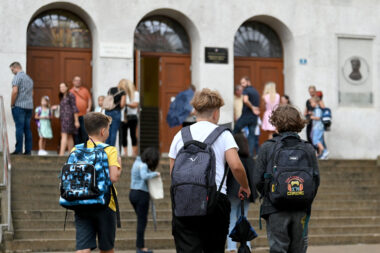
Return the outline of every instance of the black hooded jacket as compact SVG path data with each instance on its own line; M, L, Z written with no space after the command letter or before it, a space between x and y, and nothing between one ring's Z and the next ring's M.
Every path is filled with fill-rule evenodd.
M298 142L300 138L298 134L294 132L285 132L278 135L274 135L274 138L265 142L260 148L257 160L256 161L254 173L254 183L263 200L260 212L260 216L265 219L271 214L281 211L274 207L268 198L262 196L265 196L264 191L265 185L264 174L267 170L268 164L273 160L273 154L276 143L276 139L284 136L288 136L288 138L284 139L284 145L289 147L294 145ZM315 150L312 145L308 143L306 152L310 154L312 158L312 166L314 170L316 181L316 185L318 189L320 183L320 179L319 172L318 163ZM310 211L309 209L304 211Z

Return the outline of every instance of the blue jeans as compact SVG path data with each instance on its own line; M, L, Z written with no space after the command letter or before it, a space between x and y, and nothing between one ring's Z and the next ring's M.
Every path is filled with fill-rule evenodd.
M247 126L249 131L248 137L248 141L250 156L253 156L255 144L255 130L257 123L257 116L247 117L242 116L237 120L233 133L234 134L241 132L242 129Z
M229 229L229 235L235 226L237 220L241 215L241 201L239 198L235 197L230 197L229 195L229 200L231 204L230 220ZM227 245L227 250L231 251L232 250L238 251L237 250L237 243L235 242L228 236ZM250 202L246 199L244 202L244 215L247 216ZM251 248L250 242L247 242L248 247Z
M30 128L32 113L33 109L26 109L18 107L13 107L12 110L12 115L15 123L16 131L16 142L15 153L19 153L21 154L23 150L23 144L24 134L25 136L25 152L26 154L30 154L32 149L32 137L31 126Z
M106 139L106 144L108 144L112 146L115 146L117 133L119 129L121 121L121 111L119 110L114 110L110 111L107 111L104 113L112 118L112 122L110 126L109 132L109 136L107 140Z
M255 135L255 142L254 147L255 155L257 156L259 152L259 145L260 147L259 142L260 135Z

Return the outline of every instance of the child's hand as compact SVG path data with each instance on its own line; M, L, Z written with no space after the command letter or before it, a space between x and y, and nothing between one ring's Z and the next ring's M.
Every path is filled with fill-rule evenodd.
M160 177L161 176L160 172L157 172L157 177Z
M58 105L54 105L50 108L53 110L57 110L58 109Z

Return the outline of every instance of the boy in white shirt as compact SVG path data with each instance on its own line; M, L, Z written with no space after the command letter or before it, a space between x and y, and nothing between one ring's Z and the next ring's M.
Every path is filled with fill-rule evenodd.
M177 252L183 253L206 252L224 252L224 249L229 227L230 203L226 194L226 185L224 181L213 212L204 216L177 217L173 215L173 234L175 241ZM191 103L194 108L197 120L197 123L190 126L190 130L193 140L202 142L217 128L220 115L220 109L224 104L223 99L217 91L212 91L208 89L204 89L200 92L196 93ZM216 169L215 182L218 189L220 185L225 171L225 163L227 162L233 175L241 186L239 193L239 198L244 198L243 191L249 196L251 192L249 188L245 170L241 162L237 152L238 147L230 131L224 131L216 140L212 145L215 155ZM171 145L169 154L170 160L170 170L171 173L178 153L184 144L182 138L181 132L178 132L174 138Z

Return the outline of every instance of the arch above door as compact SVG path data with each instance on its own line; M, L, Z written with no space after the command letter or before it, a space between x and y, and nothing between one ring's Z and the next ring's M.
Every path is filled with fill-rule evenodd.
M27 72L34 81L34 102L35 106L39 106L41 97L46 95L50 97L51 104L59 104L59 84L64 82L70 86L74 76L80 76L82 80L82 84L90 90L92 87L92 68L91 64L92 56L92 40L90 30L85 22L77 15L69 11L58 9L51 9L43 12L35 16L28 26L27 35ZM53 139L47 142L47 150L57 150L60 138L60 124L59 119L52 119ZM32 127L34 142L37 143L38 137L36 126L32 122ZM35 144L33 149L38 149L37 145Z
M284 66L283 61L283 48L280 38L272 28L266 24L252 20L243 23L238 29L235 34L234 47L234 85L239 84L242 77L246 76L250 78L252 86L256 88L260 95L260 98L263 93L265 84L269 82L275 82L277 91L280 95L284 95L284 79L283 70ZM268 134L264 132L260 137L260 143L262 143L268 138ZM261 118L265 110L265 106L263 102L261 102Z
M141 58L136 59L136 81L141 92L140 105L142 109L140 119L140 150L144 150L147 146L155 146L159 147L161 152L166 153L169 151L170 144L175 134L179 131L180 127L170 128L166 121L166 117L172 100L178 93L188 88L191 82L191 58L190 54L191 50L191 42L187 32L183 26L174 19L164 15L152 15L142 19L136 28L134 41L135 49L139 51Z

